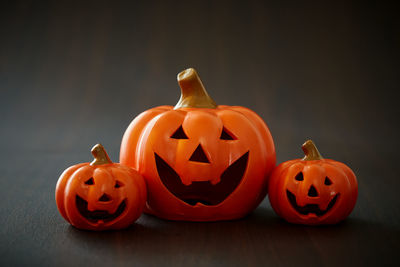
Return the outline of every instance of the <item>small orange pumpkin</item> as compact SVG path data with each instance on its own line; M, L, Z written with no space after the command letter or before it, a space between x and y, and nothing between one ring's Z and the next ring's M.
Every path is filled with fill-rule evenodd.
M121 145L120 162L139 170L144 177L148 187L148 198L146 211L162 218L174 220L205 221L227 220L240 218L253 211L266 195L269 175L275 165L275 148L270 132L263 120L255 113L247 108L236 106L217 106L207 93L195 69L188 69L178 74L178 80L182 94L177 106L161 106L146 111L136 117L125 132Z
M334 224L346 218L351 212L355 205L358 193L358 189L356 177L352 170L344 164L334 160L328 159L323 159L319 152L312 141L309 140L303 144L302 148L305 154L304 159L296 159L282 163L276 167L271 176L269 187L269 199L272 207L277 214L289 222L299 224L313 225L326 224Z
M75 165L65 170L58 180L55 193L57 206L59 211L64 218L74 226L81 229L94 230L121 229L126 227L133 223L142 213L146 202L146 187L142 176L132 168L115 163L112 163L102 145L98 144L91 151L95 159L90 163L83 163Z

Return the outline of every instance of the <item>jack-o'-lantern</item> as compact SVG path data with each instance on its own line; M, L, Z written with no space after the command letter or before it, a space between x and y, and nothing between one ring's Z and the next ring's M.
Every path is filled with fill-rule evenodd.
M142 213L146 202L146 187L142 176L132 168L115 163L112 163L104 149L99 143L92 148L92 153L95 158L91 163L83 163L75 165L65 170L59 178L56 188L56 201L59 211L64 218L74 226L81 229L94 230L120 229L128 226L134 222Z
M304 159L296 159L282 163L276 167L271 176L269 187L269 199L272 207L277 214L289 222L293 223L310 225L329 224L334 224L346 218L351 212L355 205L358 193L357 181L355 175L351 169L344 164L334 160L328 159L323 159L319 152L312 141L309 140L303 144L302 148L305 154Z
M150 109L136 117L125 132L121 145L120 162L137 169L145 178L148 189L148 199L145 212L167 219L175 220L206 221L227 220L241 218L256 208L266 195L269 175L275 165L275 148L270 132L263 120L255 113L247 108L236 106L217 106L207 93L196 71L190 68L178 74L178 80L182 94L177 106L162 106Z

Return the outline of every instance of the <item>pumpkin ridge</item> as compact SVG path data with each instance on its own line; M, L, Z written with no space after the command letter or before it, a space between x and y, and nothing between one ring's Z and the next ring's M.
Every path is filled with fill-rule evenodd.
M136 160L136 151L140 137L142 134L143 130L146 126L148 122L152 120L155 117L165 112L165 111L172 110L172 106L163 105L165 106L156 107L143 112L138 115L129 125L123 136L120 149L120 163L133 167L137 169Z

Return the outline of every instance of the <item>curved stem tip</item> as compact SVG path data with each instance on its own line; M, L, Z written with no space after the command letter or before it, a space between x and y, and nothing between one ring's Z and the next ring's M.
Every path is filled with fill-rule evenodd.
M89 164L92 165L98 165L107 164L111 164L112 162L109 157L103 146L100 144L96 144L91 150L92 155L94 156L94 160Z
M181 89L181 95L180 99L174 108L174 109L185 108L216 108L217 105L208 94L201 81L195 69L189 68L179 73L177 76L178 83Z
M305 156L302 160L308 161L311 160L319 160L323 159L317 148L313 142L312 140L308 140L302 145L302 149L304 152Z

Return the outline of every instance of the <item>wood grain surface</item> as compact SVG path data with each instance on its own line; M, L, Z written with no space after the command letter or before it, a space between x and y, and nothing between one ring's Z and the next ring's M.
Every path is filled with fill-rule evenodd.
M315 1L149 1L141 3L134 1L3 1L0 8L0 245L0 266L304 266L397 266L400 246L399 147L399 61L400 34L398 11L387 2ZM300 146L308 137L314 140L323 156L345 162L355 171L359 182L359 197L356 207L347 220L335 226L309 227L288 224L274 214L267 199L248 217L237 221L209 223L170 222L144 215L130 228L123 231L96 233L77 230L64 221L57 211L54 198L55 185L61 172L72 164L91 161L90 148L99 141L105 146L113 160L117 161L122 134L132 119L145 109L164 104L174 105L180 97L175 74L189 66L197 69L209 93L218 104L241 105L253 109L267 122L275 141L278 162L302 157Z

